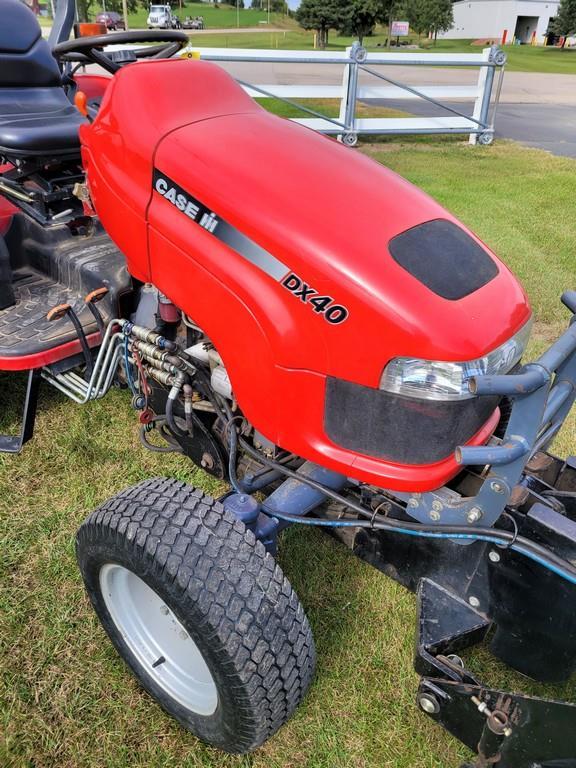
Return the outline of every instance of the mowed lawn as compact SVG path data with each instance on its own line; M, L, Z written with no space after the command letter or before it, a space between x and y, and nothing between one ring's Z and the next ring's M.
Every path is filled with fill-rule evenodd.
M170 720L136 684L106 638L88 604L75 563L73 541L77 525L100 502L123 487L155 474L174 476L216 493L224 489L182 458L155 456L140 447L129 394L116 390L101 402L78 407L45 385L42 394L35 438L18 457L0 456L0 767L5 768L436 768L456 768L470 755L414 707L417 677L412 669L415 616L415 598L322 533L306 529L290 529L281 540L280 560L309 613L316 639L319 659L316 680L305 703L286 727L258 752L248 757L231 757L204 746ZM532 302L536 318L534 354L566 326L569 317L558 301L565 288L576 288L576 162L503 142L488 148L470 147L464 141L424 141L363 144L360 150L418 184L471 226L521 277ZM484 649L466 654L469 665L492 684L542 691L496 664ZM19 390L0 378L0 429L14 426L13 402ZM560 452L576 451L574 418L558 441ZM576 698L576 684L546 693Z
M284 29L265 32L205 33L199 34L191 33L191 45L201 47L214 47L312 50L314 46L314 34L300 29L290 20L277 18L273 25L281 25ZM503 46L507 56L506 71L520 71L565 74L576 74L576 48L564 48L522 45L509 45ZM408 40L415 45L419 45L419 53L479 53L492 42L498 43L498 40L477 44L471 40L438 40L436 44L426 39L413 36ZM390 49L386 48L387 32L379 27L374 34L364 39L363 44L369 51L380 52L397 52L410 53L412 49L402 46L398 49L394 47ZM355 38L341 35L333 31L329 35L328 51L341 51L352 44Z

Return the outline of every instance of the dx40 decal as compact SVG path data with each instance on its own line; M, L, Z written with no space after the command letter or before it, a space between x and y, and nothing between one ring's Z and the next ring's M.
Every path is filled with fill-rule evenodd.
M334 299L330 296L320 294L312 287L306 284L303 280L293 273L291 273L282 280L282 285L296 297L313 308L314 312L322 314L325 320L332 324L338 324L343 322L347 319L349 312L344 306L334 303Z

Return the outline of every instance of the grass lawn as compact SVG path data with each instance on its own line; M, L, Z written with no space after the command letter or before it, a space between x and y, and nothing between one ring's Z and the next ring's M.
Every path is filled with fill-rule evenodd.
M257 98L258 102L269 111L279 116L287 118L312 118L312 116L292 105L272 98ZM325 98L323 99L300 99L295 101L325 117L338 117L340 112L340 101L336 99ZM381 117L410 117L409 113L393 109L359 102L356 111L356 118Z
M283 49L313 49L314 41L313 33L304 31L287 23L285 30L267 34L250 32L229 34L223 33L213 34L192 35L191 43L200 47L274 48ZM566 74L576 74L576 48L563 50L556 48L505 45L505 50L508 57L507 71L543 72ZM436 45L425 39L420 41L415 37L411 39L414 44L420 43L422 51L433 53L480 53L483 46L473 45L471 40L439 40ZM364 39L364 45L371 51L387 51L386 44L387 35L379 30L375 35ZM330 36L327 50L343 50L353 42L354 38L337 35L334 31ZM400 48L405 53L411 49Z
M234 4L215 4L196 2L187 2L184 7L180 9L177 0L171 4L174 13L182 20L188 17L203 16L206 28L258 27L260 23L268 20L267 12L250 8L240 9L238 15ZM130 28L146 28L148 13L147 9L139 6L136 12L129 14L128 19ZM276 26L285 21L285 15L278 13L270 13L270 24ZM93 16L101 10L101 4L94 4ZM158 0L158 4L162 4L163 0Z
M317 679L303 706L273 740L251 757L229 757L202 745L172 722L135 683L104 634L88 604L74 560L73 543L76 528L88 512L113 493L144 478L160 474L177 477L217 494L224 488L180 457L154 456L140 447L129 394L116 390L100 402L78 407L45 385L42 392L36 435L19 457L0 456L0 767L5 768L344 768L455 768L470 757L464 748L419 713L414 704L417 679L412 664L416 599L323 534L307 529L291 529L282 536L279 560L307 608L315 634L319 658ZM567 325L568 313L558 304L561 291L575 287L574 248L575 234L576 162L506 143L474 148L459 140L430 140L362 144L360 150L421 186L473 228L520 276L531 299L537 320L531 352L535 354ZM493 684L541 692L540 688L503 669L481 648L466 655L470 666ZM0 430L15 425L12 409L18 387L0 379ZM557 442L560 453L576 451L576 430L573 418ZM576 699L576 683L545 692Z
M191 34L192 44L201 47L267 48L312 50L314 46L314 33L300 28L294 19L279 13L270 13L270 25L282 31L219 32L214 34ZM514 71L541 72L567 74L576 74L576 48L563 50L553 47L505 45L505 50L508 57L507 70ZM187 3L181 10L175 1L173 5L175 13L181 18L203 15L207 30L214 29L261 27L268 18L266 11L254 10L250 8L241 9L238 15L234 4ZM420 46L422 52L479 53L483 46L473 45L474 40L439 40L435 43L412 34L406 41ZM370 50L386 52L387 30L378 25L373 36L365 38L364 45ZM331 31L327 50L343 50L353 42L355 38L338 34ZM146 28L148 11L140 6L135 13L129 14L129 28ZM100 3L95 3L91 11L92 18L103 9ZM39 17L41 26L51 25L51 19Z

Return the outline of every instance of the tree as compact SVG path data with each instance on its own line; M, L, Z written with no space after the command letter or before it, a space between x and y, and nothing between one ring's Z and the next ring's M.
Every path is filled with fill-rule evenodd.
M378 0L350 0L343 4L341 20L337 28L342 34L357 37L361 45L365 36L372 34L376 23L383 20L382 5Z
M405 7L406 15L411 27L419 34L432 34L436 40L438 32L448 31L453 25L453 13L451 0L406 0Z
M325 48L328 42L328 38L329 30L339 28L345 15L345 6L346 0L303 0L296 13L296 18L298 22L304 29L316 31L318 36L318 44L321 49Z
M558 14L552 22L551 27L555 34L564 38L561 46L564 47L567 37L576 33L576 0L561 0L560 5L558 10Z
M92 0L77 0L77 4L78 20L81 22L88 22L90 19L90 13L92 4Z

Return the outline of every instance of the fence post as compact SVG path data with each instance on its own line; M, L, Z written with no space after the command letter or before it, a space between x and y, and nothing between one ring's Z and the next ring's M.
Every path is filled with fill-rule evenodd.
M494 67L481 66L479 71L478 82L478 94L476 99L472 118L486 124L488 118L492 88L494 77ZM491 59L492 48L485 48L482 53L485 61L489 62ZM478 133L471 133L469 139L470 145L476 145L478 141ZM485 141L481 143L491 143L491 141Z
M338 140L343 142L350 146L355 146L358 139L356 131L356 110L358 83L358 64L366 59L366 52L359 42L354 42L352 46L346 49L347 61L344 68L342 88L342 98L340 106L339 120L345 125L346 133L338 135Z
M338 118L341 123L347 125L346 119L348 112L349 88L351 63L351 47L347 47L345 53L346 53L347 61L343 68L342 89L340 104L339 116ZM343 142L344 135L340 134L336 137L339 142Z

